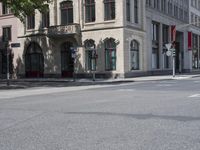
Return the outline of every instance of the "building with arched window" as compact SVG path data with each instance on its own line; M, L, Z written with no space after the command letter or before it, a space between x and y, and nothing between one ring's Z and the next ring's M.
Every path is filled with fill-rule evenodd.
M18 51L15 51L14 58L19 57L15 64L15 71L17 76L28 77L72 77L74 73L79 77L90 77L94 71L97 77L110 77L114 78L121 77L128 77L144 75L161 74L169 73L172 69L171 58L166 55L166 51L165 44L171 42L172 37L171 33L172 25L188 24L189 20L189 4L187 0L131 0L84 0L80 1L76 0L56 0L49 4L49 10L44 14L35 9L35 14L27 17L24 29L20 24L20 32L17 32L18 39L21 45ZM199 49L197 45L199 40L193 33L193 41L194 45L192 53L187 50L188 28L177 29L175 45L177 50L176 61L176 69L178 72L191 71L193 64L193 68L199 68ZM198 17L192 17L191 13L191 18L198 21ZM10 33L6 28L4 33Z

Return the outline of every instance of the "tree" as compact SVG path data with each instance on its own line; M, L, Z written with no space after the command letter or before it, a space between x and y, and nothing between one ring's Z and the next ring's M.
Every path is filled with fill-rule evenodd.
M47 7L50 2L52 2L52 0L0 0L0 2L1 2L9 8L10 8L13 14L17 17L23 22L25 21L26 16L33 14L34 14L35 10L36 9L40 11L41 12L46 12L48 7Z

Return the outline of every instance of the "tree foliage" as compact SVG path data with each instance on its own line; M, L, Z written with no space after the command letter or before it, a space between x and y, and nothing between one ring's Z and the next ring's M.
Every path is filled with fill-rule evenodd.
M45 12L47 9L48 4L53 1L51 0L0 0L0 2L1 2L9 8L10 8L13 14L17 17L23 22L24 22L26 16L33 14L34 14L34 13L36 9L40 11L41 12Z

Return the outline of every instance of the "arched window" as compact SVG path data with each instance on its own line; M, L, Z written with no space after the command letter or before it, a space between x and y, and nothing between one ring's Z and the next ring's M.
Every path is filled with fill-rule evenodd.
M131 61L130 60L131 63L131 70L139 70L139 44L136 40L132 40L130 46L130 53L131 59L130 57Z
M115 19L115 0L104 0L104 16L105 20L111 20Z
M85 22L94 22L95 20L95 0L85 0Z
M111 38L107 39L106 39L104 43L105 45L105 64L106 70L116 70L116 46L115 39Z
M73 5L72 1L65 1L61 3L60 2L61 16L61 24L64 25L72 24L73 22Z
M26 73L27 77L41 77L43 76L44 68L44 59L43 55L42 50L38 44L34 42L32 42L28 47L25 54L25 65Z
M96 50L95 41L91 39L90 40L86 40L84 43L85 49L85 56L86 62L85 64L86 70L96 70L96 56L95 58L96 54Z

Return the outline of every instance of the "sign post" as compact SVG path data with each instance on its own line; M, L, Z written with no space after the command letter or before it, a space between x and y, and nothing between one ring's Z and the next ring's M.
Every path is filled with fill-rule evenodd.
M171 48L172 54L173 59L172 57L173 60L173 77L175 77L175 59L176 53L176 49L173 48L172 50Z
M74 67L73 72L73 80L75 83L76 79L76 58L77 60L76 56L77 48L75 47L70 47L71 52L71 56L73 59L73 63Z
M173 71L172 75L173 73L173 77L175 77L175 64L176 66L175 62L176 50L175 48L172 48L172 43L167 43L169 44L165 44L165 48L166 47L168 51L166 53L167 56L172 56L172 63L173 67L172 65L173 68L172 73Z

